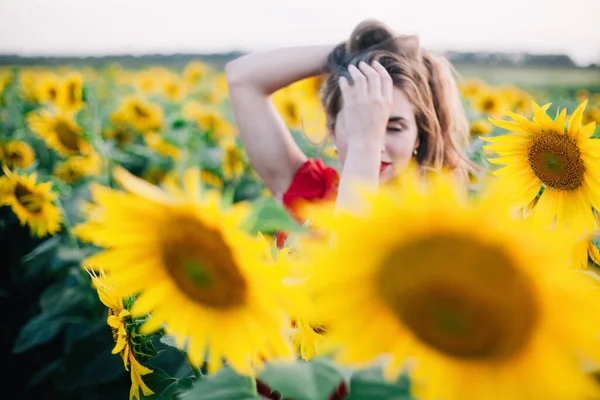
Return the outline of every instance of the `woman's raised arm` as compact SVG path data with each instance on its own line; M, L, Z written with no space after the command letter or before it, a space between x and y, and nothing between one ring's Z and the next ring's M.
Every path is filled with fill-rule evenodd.
M276 91L299 80L326 73L328 55L336 45L318 45L289 47L247 54L229 62L225 68L233 112L241 140L249 159L251 165L261 177L275 198L280 199L290 184L297 169L306 161L306 157L298 147L281 117L270 100L270 95Z

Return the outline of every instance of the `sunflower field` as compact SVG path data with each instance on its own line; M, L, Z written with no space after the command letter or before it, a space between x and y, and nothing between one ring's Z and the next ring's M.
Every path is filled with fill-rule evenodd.
M600 169L600 93L582 88L566 96L464 78L459 85L472 130L468 156L484 173L471 176L469 193L463 196L450 174L433 175L424 188L414 168L376 194L363 191L364 213L333 213L325 202L308 209L310 223L300 224L274 199L249 164L237 134L223 69L199 59L178 67L13 67L0 69L0 210L2 343L5 384L21 399L284 399L307 400L348 399L600 399L599 237ZM337 169L335 153L325 134L325 117L318 105L319 76L298 82L275 93L271 98L305 154ZM283 230L290 235L283 247L277 246L276 235Z

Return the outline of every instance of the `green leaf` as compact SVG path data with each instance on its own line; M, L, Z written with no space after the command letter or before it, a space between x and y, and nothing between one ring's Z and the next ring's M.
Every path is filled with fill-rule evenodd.
M61 237L57 235L49 238L45 240L38 245L30 252L21 258L21 263L24 270L25 277L28 276L34 276L40 273L43 268L50 265L51 262L54 258L60 244Z
M56 377L57 381L57 385L72 389L77 388L82 388L105 383L113 381L123 374L127 373L124 368L123 361L120 354L112 354L111 352L115 344L110 329L107 325L105 329L99 329L95 333L84 338L76 345L71 347L71 351L65 356L61 373Z
M16 340L12 351L15 354L20 354L34 347L48 342L54 338L61 330L63 323L59 319L55 319L50 315L41 313L32 318L22 327Z
M343 381L343 377L340 371L326 358L315 358L308 362L298 361L293 364L268 364L266 368L260 375L260 379L274 389L282 393L284 398L290 397L296 400L326 400L335 390L338 385Z
M407 377L402 374L396 382L386 382L383 378L380 366L359 371L354 373L350 381L350 385L348 400L386 400L390 399L399 400L411 400L410 391L410 383Z
M62 282L48 287L42 294L40 300L40 304L43 312L49 316L54 316L65 312L85 299L85 293L78 287L67 287Z
M238 375L230 368L224 366L216 375L204 376L197 380L191 390L184 394L181 398L188 400L254 400L261 399L256 392L255 380Z
M160 342L166 345L174 348L178 350L181 350L177 345L173 336L167 335L165 335L159 338Z
M178 398L174 395L188 390L192 387L195 379L193 376L180 378L171 377L162 370L151 366L148 367L154 371L150 374L142 376L144 383L155 393L150 396L144 396L140 391L142 399L163 400L168 400Z
M252 234L256 234L258 232L273 233L281 230L292 233L301 233L305 231L282 206L276 203L274 199L270 198L265 198L254 201L252 210L242 224L242 228Z
M31 376L25 388L26 391L33 388L43 382L44 382L47 377L52 373L59 368L62 360L58 359L51 362L40 369Z

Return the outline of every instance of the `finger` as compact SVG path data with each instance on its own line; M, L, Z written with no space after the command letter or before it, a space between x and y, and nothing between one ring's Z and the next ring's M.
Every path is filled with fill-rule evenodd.
M353 101L354 100L352 91L352 87L349 82L347 78L343 76L340 76L338 80L339 85L343 102L343 104L347 104Z
M373 61L372 65L373 69L379 73L381 80L381 91L384 98L389 101L392 101L393 85L393 80L390 75L388 71L377 61Z
M360 69L367 79L367 93L373 98L382 98L382 84L380 74L373 68L363 61L358 64Z
M348 70L353 82L352 86L348 93L357 98L366 96L367 92L367 79L359 69L354 65L349 65Z

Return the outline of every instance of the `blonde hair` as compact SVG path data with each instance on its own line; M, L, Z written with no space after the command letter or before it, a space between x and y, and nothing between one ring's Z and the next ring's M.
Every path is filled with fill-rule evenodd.
M404 91L414 107L420 143L416 156L417 163L423 168L437 170L444 168L455 170L465 179L469 171L474 172L478 170L463 152L469 142L469 123L464 110L456 80L456 72L450 63L444 56L420 48L418 37L413 35L397 35L380 21L369 19L358 24L351 34L349 39L337 45L328 57L328 75L320 90L320 97L327 119L328 128L333 131L336 116L343 106L338 80L341 75L352 81L346 69L351 64L358 65L359 61L371 62L377 59L386 69L392 78L394 85Z

